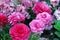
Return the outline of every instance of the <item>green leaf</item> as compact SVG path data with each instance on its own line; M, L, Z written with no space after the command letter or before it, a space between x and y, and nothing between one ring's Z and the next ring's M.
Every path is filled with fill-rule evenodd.
M54 38L53 40L60 40L58 38Z
M5 34L4 36L4 40L12 40L9 34Z
M58 31L56 31L55 33L60 39L60 32Z
M54 20L55 23L54 28L58 30L59 32L60 30L60 20Z
M30 38L27 40L39 40L40 36L41 35L37 34L31 33Z
M51 8L54 10L55 10L58 8L56 7Z
M60 30L60 26L58 25L54 25L54 28L58 30L59 32Z
M19 0L15 0L14 2L14 6L15 5L19 4Z

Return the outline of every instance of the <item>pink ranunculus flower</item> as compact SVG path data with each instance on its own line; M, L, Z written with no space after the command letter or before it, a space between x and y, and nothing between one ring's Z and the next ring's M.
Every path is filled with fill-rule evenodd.
M59 4L59 0L50 0L50 3L54 6L58 6Z
M26 25L22 23L18 24L16 24L10 28L9 32L11 37L12 37L12 40L28 40L29 37L31 32L30 31L30 30L27 25Z
M43 13L39 13L36 17L36 19L41 20L47 24L52 22L53 18L52 15L48 14L50 13L44 12Z
M37 33L35 34L40 34L42 30L43 31L45 28L45 23L41 20L32 20L29 24L30 27L32 32Z
M12 12L10 16L8 16L8 20L11 24L12 22L12 26L13 25L20 21L24 21L25 19L25 15L18 12L13 12L13 14Z
M35 19L42 20L46 25L45 29L48 30L50 30L52 27L53 20L53 16L46 12L44 12L39 14L35 17L37 18Z
M2 27L2 26L7 24L8 22L7 16L5 14L1 13L0 14L0 27Z
M38 13L46 12L51 13L53 11L51 9L46 2L36 2L38 3L34 4L33 11L35 14L40 14Z

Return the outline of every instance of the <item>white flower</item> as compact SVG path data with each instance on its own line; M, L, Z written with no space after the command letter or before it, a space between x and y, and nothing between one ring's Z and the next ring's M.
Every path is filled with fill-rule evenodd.
M54 6L58 6L59 2L59 0L50 0L50 3Z
M56 15L57 20L60 20L60 10L56 10L54 13L55 17Z

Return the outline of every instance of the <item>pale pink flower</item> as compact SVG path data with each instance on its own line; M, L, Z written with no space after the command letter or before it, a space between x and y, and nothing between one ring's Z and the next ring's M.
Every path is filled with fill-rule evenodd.
M32 2L29 0L20 0L21 3L25 5L24 6L28 9L30 7L32 7Z
M39 33L45 29L45 23L41 20L32 20L29 24L30 27L32 32L36 33L37 34L41 34Z
M22 12L27 11L25 10L26 8L22 5L16 5L16 9L17 11Z
M52 18L53 20L52 15L48 14L50 13L44 12L43 13L39 13L36 17L36 19L41 20L45 22L47 24L51 22L52 22Z
M54 14L57 20L60 20L60 8L57 8L59 9L55 10Z
M39 2L39 0L31 0L35 3Z
M8 0L0 0L0 5L4 3L6 3L10 1Z
M44 12L39 14L35 17L37 18L35 19L42 20L46 25L45 29L50 30L52 28L53 16L46 12Z
M59 0L50 0L50 3L54 6L58 6L59 4Z

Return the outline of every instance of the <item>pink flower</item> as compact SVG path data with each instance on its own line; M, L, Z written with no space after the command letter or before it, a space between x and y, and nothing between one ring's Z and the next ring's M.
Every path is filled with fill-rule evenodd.
M30 31L30 30L27 25L26 25L22 23L18 24L16 24L10 28L9 32L12 38L12 40L28 40L29 37L31 32Z
M44 30L45 26L45 23L41 20L32 20L29 24L30 27L32 32L39 34L40 32Z
M50 30L52 27L53 19L52 15L48 14L50 13L44 12L39 14L36 16L37 21L38 20L42 20L46 25L45 29L48 30Z
M35 3L36 3L40 0L31 0Z
M60 7L56 10L55 10L54 14L57 20L60 20Z
M6 3L10 1L8 0L0 0L0 5L4 3Z
M25 19L25 18L24 14L22 14L18 12L13 12L13 14L12 12L10 16L8 16L8 20L11 24L12 22L12 26L13 25L20 21L24 21Z
M44 12L43 13L39 13L36 17L36 19L41 20L47 24L51 23L53 18L52 19L52 15L48 14L50 13Z
M5 14L1 13L0 14L0 27L7 24L8 23L7 16Z
M54 6L58 6L59 4L59 0L50 0L50 3Z
M27 10L25 10L26 8L22 5L17 5L16 8L17 11L22 12Z
M32 2L29 0L20 0L21 3L25 5L24 6L28 9L30 7L32 7Z
M48 6L49 5L44 2L36 2L38 3L34 4L33 11L35 14L40 14L38 13L46 12L51 13L52 11L50 7Z

